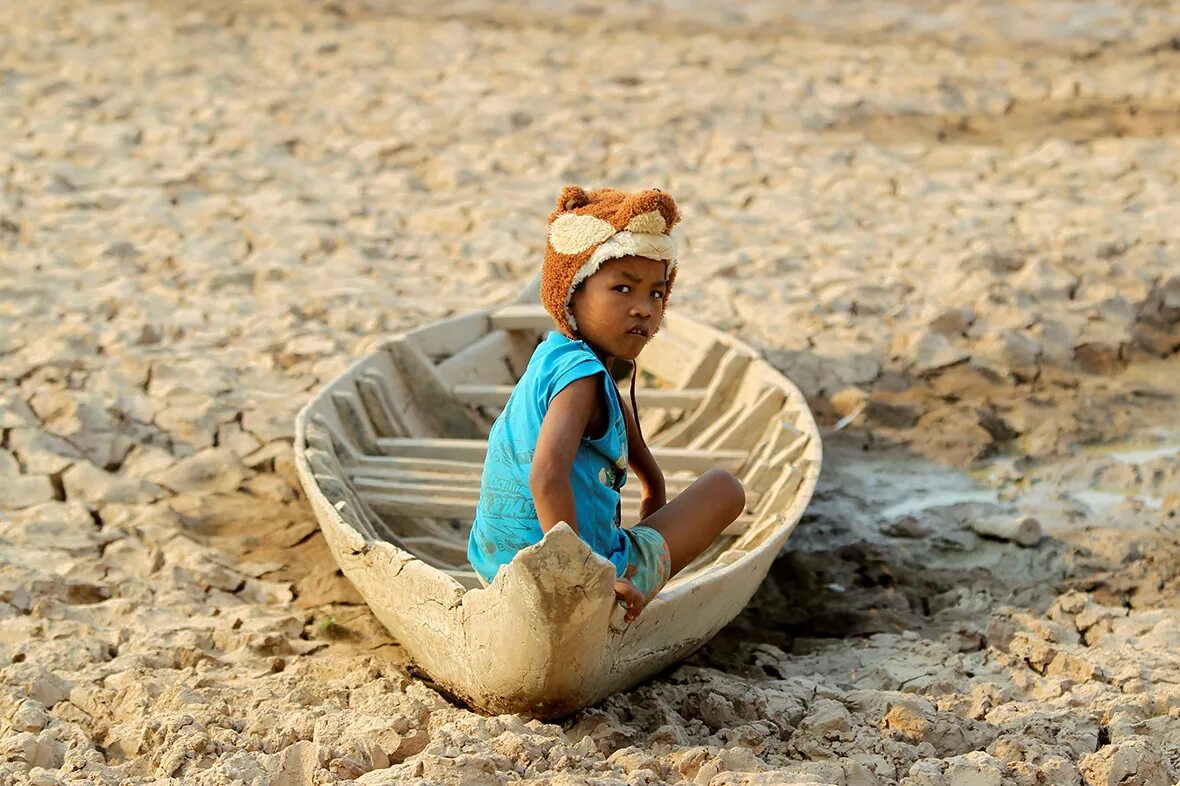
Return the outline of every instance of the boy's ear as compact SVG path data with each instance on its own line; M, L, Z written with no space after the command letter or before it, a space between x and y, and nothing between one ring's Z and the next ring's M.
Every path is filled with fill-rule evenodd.
M567 185L563 189L557 200L556 206L558 211L565 211L574 210L589 204L589 198L585 191L580 187L575 185Z

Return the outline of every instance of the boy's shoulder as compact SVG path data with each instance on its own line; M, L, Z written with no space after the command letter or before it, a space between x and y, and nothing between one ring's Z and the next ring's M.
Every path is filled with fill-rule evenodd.
M548 334L534 352L530 364L535 363L554 366L585 360L601 365L601 361L585 342L573 340L555 331Z
M521 381L527 386L539 388L551 395L558 391L553 387L560 388L574 379L606 371L605 367L597 355L583 342L570 339L557 332L550 334L536 349Z

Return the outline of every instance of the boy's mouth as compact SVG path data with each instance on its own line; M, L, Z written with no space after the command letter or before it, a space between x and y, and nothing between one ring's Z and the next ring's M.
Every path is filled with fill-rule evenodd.
M627 331L627 335L628 334L638 335L648 339L649 334L646 328L636 326Z

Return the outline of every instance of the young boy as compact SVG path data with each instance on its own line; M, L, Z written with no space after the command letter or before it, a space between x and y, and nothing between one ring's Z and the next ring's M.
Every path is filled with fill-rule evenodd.
M478 506L467 554L477 574L487 583L521 549L536 543L559 521L567 522L596 553L608 559L616 568L615 594L626 607L625 620L631 622L669 579L702 552L742 511L746 500L740 483L729 473L715 468L703 475L674 500L666 503L664 477L641 435L634 412L625 405L610 372L616 358L633 362L660 326L678 266L671 230L680 217L672 197L655 189L632 194L611 189L586 192L575 186L565 187L550 218L546 254L542 270L541 299L558 327L539 345L505 407L491 429ZM628 530L620 526L620 496L629 466L642 483L641 522Z

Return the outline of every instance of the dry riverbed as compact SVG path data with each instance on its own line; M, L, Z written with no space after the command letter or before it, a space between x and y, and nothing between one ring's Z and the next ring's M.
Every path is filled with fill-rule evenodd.
M1170 786L1180 781L1180 230L1180 12L1168 2L817 4L789 15L776 3L453 2L238 2L14 0L0 7L0 783L56 784L599 783L793 784L943 786ZM682 272L671 306L742 336L801 386L825 428L827 460L816 500L748 609L706 648L675 670L554 725L475 714L434 691L337 572L291 470L292 417L313 392L387 334L513 296L538 266L550 203L565 183L667 188L682 204Z

